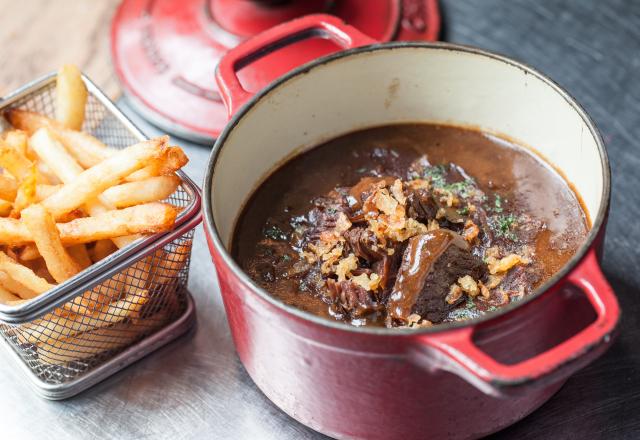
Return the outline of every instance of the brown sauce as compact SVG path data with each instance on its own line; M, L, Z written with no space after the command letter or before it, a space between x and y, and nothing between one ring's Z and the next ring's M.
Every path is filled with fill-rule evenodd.
M455 210L461 218L454 221L447 215L433 222L464 237L470 222L479 227L480 234L469 241L469 249L457 248L447 256L453 263L441 264L453 286L444 298L444 284L421 277L423 302L415 307L426 325L473 317L522 298L558 271L583 243L589 227L587 218L578 198L566 181L548 164L525 148L476 130L433 124L397 124L358 131L335 139L297 156L283 165L265 180L248 201L237 223L232 243L232 253L235 259L259 285L284 302L314 314L359 325L414 325L415 318L393 321L385 310L400 263L400 258L410 240L388 241L386 251L376 257L368 257L342 238L343 259L356 252L358 267L347 273L352 277L365 274L365 279L385 277L386 286L364 293L362 288L341 283L336 264L327 275L320 268L324 257L319 257L317 263L309 264L308 245L323 231L335 229L335 206L351 220L351 228L365 229L362 210L367 201L354 199L353 192L371 196L362 190L378 179L385 192L392 193L391 182L399 178L407 195L413 178L427 179L433 192L444 169L444 189L438 189L437 195L453 193ZM474 272L476 284L482 288L495 283L487 262L499 260L510 254L522 255L521 263L506 272L498 272L501 284L480 294L468 289L458 299L457 274L449 269L461 259L461 251L486 264L480 272ZM427 161L429 166L411 174L420 160ZM310 221L325 222L328 226L310 225ZM413 215L407 200L406 217ZM424 217L424 226L433 223ZM342 205L331 205L340 198ZM427 321L425 315L435 317Z

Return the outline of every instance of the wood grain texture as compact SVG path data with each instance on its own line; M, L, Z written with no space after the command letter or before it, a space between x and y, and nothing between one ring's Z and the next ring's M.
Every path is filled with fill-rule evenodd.
M62 64L69 63L77 64L87 75L113 99L119 95L119 88L111 62L109 47L109 31L111 18L119 2L115 0L0 0L0 58L2 65L0 72L0 95L4 95L27 82L56 69Z

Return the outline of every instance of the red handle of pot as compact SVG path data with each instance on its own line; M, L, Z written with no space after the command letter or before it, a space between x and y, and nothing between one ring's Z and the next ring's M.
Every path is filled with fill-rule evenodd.
M542 385L567 377L572 374L593 358L587 354L592 351L597 355L594 349L609 341L618 321L620 313L616 297L601 271L595 252L591 250L579 265L568 275L567 281L579 289L586 295L597 315L596 320L570 338L542 353L513 365L507 365L496 360L479 348L473 341L474 327L468 327L438 335L431 335L424 339L425 343L436 350L455 366L461 368L446 368L460 375L488 394L503 395L514 389L536 385Z
M284 47L302 40L313 37L330 39L342 48L347 49L376 43L376 41L334 16L325 14L313 14L278 25L249 39L232 49L220 60L216 72L216 80L222 97L227 109L229 117L235 113L253 94L243 88L237 75L237 71L257 60Z

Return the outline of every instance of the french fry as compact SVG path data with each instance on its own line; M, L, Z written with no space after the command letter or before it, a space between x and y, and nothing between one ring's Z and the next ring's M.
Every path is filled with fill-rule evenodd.
M84 168L89 168L96 165L116 153L118 151L109 148L96 138L86 133L78 131L60 128L52 128L51 130L55 136Z
M48 128L53 134L65 147L83 167L89 168L101 162L118 151L110 148L109 148L96 138L88 133L65 128L59 122L37 113L18 109L11 109L6 114L7 118L11 121L12 125L32 134L41 128Z
M26 157L30 159L28 149L28 137L27 133L21 130L9 130L5 135L4 140L7 145L13 148L20 153Z
M172 228L179 210L172 205L159 202L147 203L120 210L109 211L94 217L81 218L67 223L57 224L64 244L77 244L140 233L147 234L167 231Z
M32 298L38 295L37 293L21 284L9 276L6 272L0 271L0 286L5 289L9 291L20 298Z
M58 184L62 183L61 181L52 171L45 163L38 161L36 163L36 168L38 173L37 178L38 176L38 183L45 184ZM31 153L34 155L35 157L35 153Z
M26 177L31 171L33 164L26 156L9 146L4 142L0 142L0 166L6 170L18 180L20 181Z
M47 344L42 343L38 345L38 358L44 362L56 365L63 365L73 361L79 361L87 359L104 352L123 348L135 342L143 332L162 325L168 318L168 314L162 311L150 318L144 319L135 319L131 322L121 322L108 327L100 328L71 337L57 340L53 343Z
M89 134L64 128L58 122L37 113L18 109L12 109L5 113L7 118L14 126L32 134L42 127L47 127L60 140L79 163L85 167L94 166L110 157L118 151L104 146L104 144ZM137 181L160 175L167 175L173 173L188 163L188 158L179 147L168 147L162 155L148 165L138 171L134 172L125 179L129 181Z
M149 298L147 291L140 291L112 303L100 310L86 311L82 313L72 313L65 316L48 315L47 318L24 324L21 328L20 337L27 342L35 344L51 344L60 339L74 336L80 333L112 325L130 317L137 317L140 311Z
M53 194L62 188L62 184L57 185L41 184L36 184L36 193L35 197L37 203L45 199Z
M0 175L0 198L10 201L14 201L17 193L18 183L16 179L5 175Z
M41 128L34 133L29 140L30 146L36 154L52 171L63 183L68 183L74 180L84 170L69 154L66 150L51 134L47 128Z
M179 210L172 205L160 202L153 202L119 210L109 211L94 217L79 218L66 223L60 223L56 224L63 245L67 246L140 233L144 234L160 232L164 232L172 228ZM0 244L15 246L22 246L33 242L33 238L24 224L18 220L10 218L0 218Z
M54 286L49 283L44 279L38 276L30 269L18 263L5 254L4 252L0 251L0 269L10 275L10 277L27 288L29 289L37 295L53 288ZM34 297L29 295L29 293L19 292L14 292L23 299L30 299Z
M79 244L68 247L66 250L76 263L80 266L81 270L83 270L87 268L93 264L85 244Z
M180 245L168 256L162 247L155 252L156 262L153 267L153 282L156 282L166 284L173 282L178 274L185 266L190 254L191 243L187 243Z
M99 164L82 172L71 182L65 184L59 191L42 201L43 206L57 219L64 214L79 207L97 196L105 190L136 170L141 168L148 161L160 155L165 148L167 138L166 136L139 143L122 150Z
M12 203L6 200L2 199L0 199L0 215L1 217L5 217L9 215L12 211L13 205Z
M181 179L175 175L169 175L165 176L158 176L135 182L130 182L108 188L101 196L101 200L105 200L111 205L117 208L121 208L162 200L173 194L181 182Z
M73 65L64 65L58 72L56 86L56 119L61 122L64 126L73 129L80 130L84 121L85 107L88 93L78 68Z
M35 204L22 211L21 218L29 231L40 253L46 262L47 268L57 283L62 283L73 276L80 272L82 268L67 252L63 246L60 237L56 224L52 216L39 204Z
M32 204L35 203L36 199L37 171L33 165L28 173L24 178L18 188L17 194L12 208L11 217L18 218L22 210Z
M114 252L118 249L115 245L112 240L104 239L106 240L102 240L96 241L94 247L90 250L90 254L91 258L94 263L99 261L105 258Z
M19 301L21 297L19 297L3 287L0 287L0 303L7 305L7 304L12 305L13 305L15 301Z
M6 119L16 128L24 131L31 135L35 133L39 129L45 127L53 129L64 129L64 125L62 123L38 113L26 110L13 108L6 111L5 114Z
M63 66L57 76L55 119L28 110L12 109L4 113L14 127L0 135L0 247L0 304L19 305L32 299L146 234L167 231L173 227L180 208L161 202L175 192L182 181L174 173L189 161L180 147L169 146L167 136L139 143L122 150L112 149L91 134L80 131L83 125L88 93L80 72L75 66ZM143 330L155 328L170 318L170 309L178 304L177 297L172 298L175 276L186 265L191 243L185 243L169 255L162 249L143 258L37 320L17 327L19 341L36 345L39 359L50 364L61 364L94 356L104 351L128 346L141 336Z
M172 174L173 173L188 163L188 158L181 148L172 146L165 149L161 155L150 161L150 164L140 170L133 173L127 177L126 181L137 181L147 179L155 176Z

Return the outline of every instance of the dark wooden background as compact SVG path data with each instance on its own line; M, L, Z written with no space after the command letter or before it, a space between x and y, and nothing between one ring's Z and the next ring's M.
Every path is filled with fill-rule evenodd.
M585 107L600 129L607 145L611 163L613 184L611 210L605 245L604 271L618 295L623 312L620 336L608 353L593 364L575 375L553 399L523 421L494 436L498 439L625 439L640 438L640 300L640 254L637 243L640 236L640 0L469 0L443 0L441 4L443 11L443 39L473 45L501 53L524 62L544 72L563 86Z

